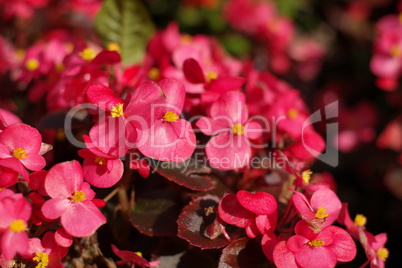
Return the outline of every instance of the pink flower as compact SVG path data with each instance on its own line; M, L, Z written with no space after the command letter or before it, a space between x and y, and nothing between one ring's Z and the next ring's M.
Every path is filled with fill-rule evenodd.
M47 193L52 199L46 201L42 207L42 212L45 217L49 219L56 219L60 217L61 224L70 235L78 237L84 237L92 235L96 231L98 227L105 223L106 219L92 201L96 193L91 190L89 184L83 181L83 172L79 163L75 159L74 161L59 163L52 167L46 177L44 185Z
M386 233L382 233L375 236L370 233L366 231L364 232L365 238L366 239L363 238L361 242L364 248L371 268L384 268L386 259L389 257L389 252L387 248L385 248L385 245L387 241L387 235Z
M160 262L159 260L153 261L150 262L143 258L142 257L140 252L133 252L125 250L119 250L115 245L111 244L111 247L114 253L122 259L122 261L118 261L117 264L123 264L129 262L133 263L132 264L131 268L134 268L136 264L142 267L152 267L157 266Z
M249 139L255 139L261 136L262 132L259 123L252 121L248 121L248 112L244 94L238 92L230 91L219 98L210 108L208 117L204 117L197 121L196 125L205 135L214 135L208 142L206 146L206 153L210 164L215 168L222 170L227 170L241 168L249 165L251 158L251 148Z
M276 100L267 112L267 118L274 118L277 122L277 127L282 131L290 135L292 138L297 139L301 136L304 130L303 127L307 120L308 116L307 110L303 101L300 97L298 91L294 90L290 90L276 96Z
M354 220L354 222L351 218L348 209L348 203L343 203L342 210L341 210L337 220L339 223L345 226L348 232L354 239L359 240L360 240L360 236L365 230L365 225L367 221L366 217L365 216L361 214L357 214Z
M127 152L129 143L134 144L137 137L137 133L133 125L131 125L127 119L125 114L128 104L128 100L124 101L120 98L107 86L100 84L95 84L88 87L87 97L89 101L95 104L108 113L106 115L101 114L98 122L89 132L93 145L104 153L118 157L124 156Z
M228 194L223 197L218 206L218 212L219 218L225 222L241 228L246 228L246 234L251 238L255 238L257 235L271 233L276 229L277 212L277 204L275 199L271 194L264 192L251 193L247 191L241 190L235 194Z
M306 196L299 192L295 191L292 197L292 200L297 211L302 219L306 221L311 228L316 232L318 232L322 229L332 224L337 219L342 206L341 202L335 193L331 190L327 188L322 188L314 192L309 200L307 200Z
M163 79L157 84L153 82L147 82L143 83L144 87L147 86L148 92L160 92L165 100L160 103L156 103L152 106L150 122L151 126L147 129L138 129L138 134L139 138L137 142L138 150L143 154L148 157L163 161L178 162L182 162L188 159L192 154L196 145L195 135L190 123L184 119L180 119L185 99L185 89L182 83L173 79Z
M38 130L23 123L15 124L8 127L0 134L0 166L10 168L22 174L27 181L29 180L27 171L26 171L25 167L31 170L36 171L41 170L46 164L45 159L39 154L41 149L42 142L42 138Z
M18 116L7 110L3 109L0 108L0 129L1 131L8 126L11 125L15 124L20 123L22 122L20 118Z
M370 68L373 73L383 79L379 81L378 85L382 87L385 90L391 90L395 89L395 83L388 83L397 79L401 75L402 67L402 36L401 31L402 27L399 21L398 15L386 15L378 21L376 26L378 34L378 38L375 43L374 49L375 49L373 56L370 63Z
M32 209L31 204L19 193L15 194L10 191L4 192L6 190L3 190L4 194L0 196L0 250L5 259L9 260L13 259L16 253L25 254L28 249L28 236L25 231L28 226L28 221L31 215Z
M137 171L143 178L147 178L150 174L150 166L147 160L143 158L139 158L141 157L137 154L131 153L130 156L130 168L133 169L137 170Z
M15 1L2 1L3 6L4 4L3 10L5 18L9 19L15 16L15 17L23 19L28 19L34 15L34 12L36 8L40 8L46 5L49 1L50 0L19 0Z
M110 88L100 84L95 84L89 87L87 95L89 100L107 113L105 116L101 115L98 122L91 130L89 134L93 145L106 154L113 155L120 157L126 154L127 150L134 147L137 137L137 129L146 131L153 124L152 119L152 105L160 104L165 96L161 88L154 82L148 81L142 83L137 87L132 95L123 100L116 95Z
M107 154L103 152L94 146L88 136L84 135L83 137L87 145L88 149L83 149L78 151L79 155L84 158L83 167L83 173L85 180L92 185L96 187L103 188L108 188L116 184L121 178L123 174L124 170L123 162L116 156Z
M320 232L316 233L311 229L305 221L299 221L295 227L295 235L291 237L286 241L279 242L275 247L273 253L273 258L275 265L279 268L296 268L300 267L307 268L329 268L334 267L339 262L347 262L353 260L356 255L356 246L353 240L345 230L335 226L330 226L323 228Z
M377 140L377 146L380 148L387 148L393 150L397 152L401 152L402 150L402 139L399 138L402 137L402 116L401 116L397 118L388 123L387 125L380 135Z
M55 237L54 233L46 232L41 241L41 240L37 238L33 238L29 239L29 248L27 254L23 257L32 261L36 263L36 267L57 268L61 268L65 266L61 263L61 259L67 254L68 250L69 249L65 247L61 247L56 244Z

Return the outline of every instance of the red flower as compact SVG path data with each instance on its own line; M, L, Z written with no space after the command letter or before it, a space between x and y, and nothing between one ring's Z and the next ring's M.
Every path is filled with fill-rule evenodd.
M311 228L316 232L318 232L322 229L332 224L337 219L342 206L341 202L335 193L331 190L327 188L322 188L314 192L309 200L307 200L306 196L299 192L295 191L292 197L293 203L301 218L306 221Z
M150 123L149 129L138 129L139 138L137 142L138 150L143 154L148 157L163 161L178 162L182 162L188 159L192 154L196 145L195 135L190 123L184 119L180 119L185 99L185 89L182 83L173 79L163 79L157 84L153 82L144 82L142 86L147 87L148 92L160 92L165 100L154 104L152 108L150 121L145 121Z
M92 235L96 231L98 227L105 223L106 219L92 201L96 193L91 190L89 184L83 181L83 172L79 163L75 160L70 162L65 162L57 164L50 169L46 177L44 185L47 193L52 199L46 201L42 207L42 212L45 217L49 219L56 219L61 217L60 223L70 235L78 237L84 237Z
M274 262L278 268L297 268L301 267L306 268L328 268L335 267L337 262L347 262L353 260L356 255L356 246L353 240L345 230L335 226L330 226L323 228L320 232L316 233L311 229L305 221L299 221L295 227L295 235L291 237L286 241L282 241L277 244L274 249L273 256Z
M249 237L253 238L261 234L271 233L275 230L277 217L277 204L275 199L271 194L264 192L251 193L243 190L241 190L236 194L228 194L223 197L218 206L218 212L219 218L225 222L241 228L246 228L246 232Z
M227 170L241 168L249 165L251 158L251 148L249 140L258 138L262 133L261 126L256 122L248 122L248 112L244 94L238 92L230 91L219 98L210 108L208 117L204 117L197 121L196 125L205 135L214 135L208 142L206 146L206 153L210 164L215 168L222 170Z
M0 197L0 250L5 259L12 260L17 253L21 254L25 254L28 249L28 236L25 231L28 226L28 221L31 216L32 210L31 204L19 193L15 194L11 191L2 190Z
M28 174L25 168L35 171L41 170L46 164L45 159L39 154L41 149L42 142L42 138L38 130L23 123L20 123L9 126L0 133L0 166L10 168L22 174L25 180L29 181Z

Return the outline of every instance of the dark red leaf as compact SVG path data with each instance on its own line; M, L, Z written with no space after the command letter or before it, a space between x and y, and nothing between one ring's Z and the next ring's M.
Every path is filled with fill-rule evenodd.
M230 243L221 233L220 226L216 221L217 216L216 212L219 201L219 197L211 195L204 195L206 196L199 197L190 202L186 207L184 207L178 219L178 236L186 240L191 244L199 247L203 249L222 248Z
M155 169L157 173L170 180L180 185L196 191L206 191L210 190L214 188L214 184L210 176L206 175L210 173L211 169L201 163L195 161L194 158L191 158L186 161L182 163L160 162L155 163L152 159L149 164Z
M242 268L257 267L262 268L267 267L274 267L270 263L266 258L262 251L261 246L255 239L242 238L233 242L223 250L222 255L221 255L218 268Z
M175 236L177 232L177 226L176 221L180 211L180 207L178 204L178 198L176 193L168 190L159 190L157 191L149 192L136 199L136 205L130 216L132 225L140 232L149 236Z

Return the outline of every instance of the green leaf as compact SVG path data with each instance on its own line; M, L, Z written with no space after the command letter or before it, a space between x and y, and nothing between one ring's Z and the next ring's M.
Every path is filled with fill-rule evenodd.
M95 18L95 28L101 37L106 48L107 43L114 42L120 45L120 51L123 63L128 64L139 63L145 54L146 45L149 39L152 35L155 29L152 21L146 9L139 0L106 0L103 5L100 11Z

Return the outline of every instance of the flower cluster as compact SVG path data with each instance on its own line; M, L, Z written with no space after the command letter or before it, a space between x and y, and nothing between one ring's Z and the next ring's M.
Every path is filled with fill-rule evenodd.
M309 169L323 154L329 157L332 140L323 138L313 125L321 120L321 113L311 113L300 91L250 59L238 59L227 53L217 38L204 34L189 34L181 32L176 21L155 32L144 33L140 30L113 32L138 27L128 19L135 18L151 29L140 1L89 1L0 1L0 10L9 24L56 22L58 15L72 14L71 29L63 27L43 31L40 38L0 36L0 82L9 85L16 97L5 96L0 102L0 138L0 266L26 265L41 268L63 267L71 263L112 265L129 263L142 267L179 265L180 256L203 255L193 247L204 249L223 249L218 263L238 267L238 253L256 242L261 261L280 267L331 267L354 260L357 249L354 239L361 244L372 267L383 267L389 253L386 232L375 236L365 229L366 218L359 214L352 221L347 205L337 196L335 179L328 173L314 173ZM212 9L220 6L229 25L259 41L269 56L269 66L274 73L284 74L293 68L302 81L311 81L317 73L327 49L312 36L295 37L295 23L280 13L272 2L244 0L225 1L186 1L187 5L200 5ZM396 83L399 73L398 37L400 22L391 17L378 24L379 37L371 67L384 83ZM354 109L341 108L341 132L337 137L340 151L351 151L361 142L371 142L375 137L376 111L364 103ZM378 146L400 150L400 121L394 120L378 140ZM88 33L81 19L100 29L98 38L82 38ZM333 120L333 106L327 106L322 114ZM178 244L179 252L171 253L166 241ZM144 55L137 61L126 55L138 53L137 48ZM110 24L110 33L105 36L102 26L105 21ZM191 246L183 245L179 238L187 240ZM39 19L41 11L49 17ZM110 237L104 238L103 232L110 232ZM24 93L23 104L17 101ZM131 235L139 240L132 244ZM112 251L116 256L105 256ZM336 221L345 228L334 225Z
M378 21L376 25L377 39L374 45L374 54L371 60L370 67L372 72L378 77L377 84L380 88L387 91L391 91L396 89L398 83L397 81L401 74L402 60L401 62L402 36L401 32L402 28L401 17L395 14L396 15L389 15L385 16Z

